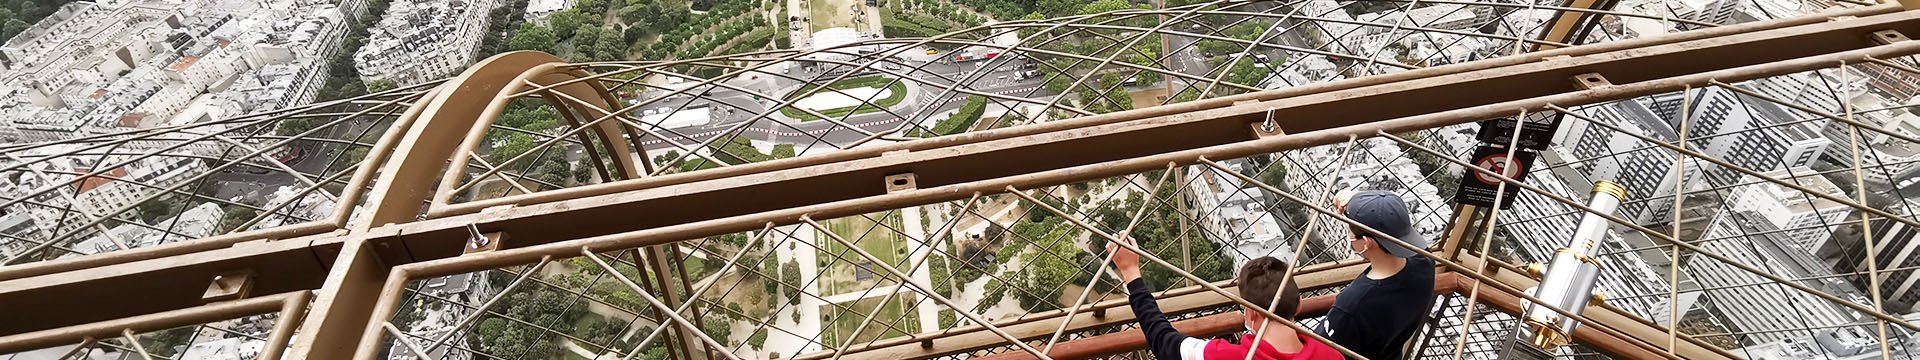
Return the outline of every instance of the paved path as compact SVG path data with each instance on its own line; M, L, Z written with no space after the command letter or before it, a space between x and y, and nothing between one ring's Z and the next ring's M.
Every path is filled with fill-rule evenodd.
M803 296L799 306L785 306L779 313L773 314L774 326L786 329L795 334L808 335L817 334L822 331L818 308L825 303L816 298ZM779 244L775 252L780 262L794 261L798 263L802 291L816 294L820 291L814 281L817 273L816 250L812 247L804 245L796 245L791 248L785 244ZM778 352L784 356L821 350L820 346L812 344L805 339L780 331L770 331L764 350L771 352ZM776 227L777 235L783 238L785 233L792 233L794 237L785 242L799 242L814 243L816 232L809 227L793 226ZM793 321L791 311L802 311L802 315L797 323ZM787 304L783 298L776 306Z
M797 30L792 27L785 29L779 29L776 31L787 31L790 37L792 48L801 49L810 48L809 42L811 34L810 27L807 21L810 14L807 7L806 7L808 0L785 0L787 11L785 15L790 17L790 19L797 19L800 21L791 21L790 25L798 25Z
M903 209L903 223L909 243L908 247L913 250L909 255L909 264L921 264L910 273L912 281L922 289L932 289L931 272L932 264L925 264L926 258L932 254L933 247L938 245L938 233L930 236L920 220L923 216L924 206L916 206ZM937 318L939 306L917 306L921 331L930 331L938 328ZM941 223L928 221L927 224L940 227Z
M845 303L872 298L880 298L886 296L887 294L902 291L910 291L910 289L903 289L898 284L875 287L870 291L863 289L859 291L852 291L840 294L823 297L823 304L830 303ZM850 303L848 307L852 307Z
M859 0L858 4L860 5L862 11L866 13L862 21L856 29L863 32L867 33L870 37L877 38L883 33L882 16L880 9L875 6L867 6L865 0Z
M972 211L962 210L960 223L955 227L955 231L967 234L983 234L990 224L1005 224L1009 227L1020 216L1024 216L1024 212L1018 211L1025 208L1018 199L1011 195L1001 196L1002 202L985 202L979 207L996 206L984 211L977 209ZM986 220L982 220L982 216L986 217Z
M560 340L568 350L581 357L592 359L621 359L621 354L610 352L602 354L597 354L588 349L584 348L570 340Z

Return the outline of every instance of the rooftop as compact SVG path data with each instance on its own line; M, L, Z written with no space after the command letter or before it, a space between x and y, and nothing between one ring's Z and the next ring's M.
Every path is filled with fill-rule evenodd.
M183 71L191 66L201 58L194 56L184 56L169 66L168 69L175 71Z

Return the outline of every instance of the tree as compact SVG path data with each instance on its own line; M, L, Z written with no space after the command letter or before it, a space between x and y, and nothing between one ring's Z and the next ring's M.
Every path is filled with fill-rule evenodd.
M1030 38L1035 34L1039 32L1041 28L1028 27L1024 27L1019 30L1019 36L1022 38ZM1043 20L1047 18L1046 16L1038 12L1032 12L1018 19L1021 20Z
M654 346L646 351L639 357L644 360L664 360L668 358L668 354L666 348L662 346Z
M569 164L563 161L545 161L539 163L533 170L531 177L547 184L551 184L564 187L566 179L570 177L569 170Z
M345 150L335 163L338 164L353 164L358 163L364 159L368 154L370 150L370 147L360 146L352 146Z
M1188 87L1181 90L1169 103L1178 103L1192 101L1199 99L1201 92L1200 88Z
M1073 81L1072 77L1068 74L1063 74L1059 71L1050 69L1045 71L1041 76L1045 77L1045 87L1050 91L1057 93L1065 93L1068 88L1072 85Z
M606 14L614 1L621 1L619 0L609 0L605 1L591 0L581 0L576 3L575 9L579 9L587 14Z
M704 326L703 331L716 342L727 345L730 341L731 329L731 321L714 321L720 320L724 317L716 317L704 322Z
M1117 86L1125 81L1126 77L1119 72L1108 72L1101 76L1101 86Z
M641 24L631 21L627 21L627 27L622 32L624 41L628 43L633 43L639 40L648 33L646 27ZM642 7L630 7L622 11L623 13L628 10L639 9Z
M589 183L592 179L593 174L589 164L577 164L571 168L573 180L575 184L582 184Z
M1050 217L1054 217L1053 213L1038 206L1029 207L1026 219L1028 222L1037 223L1047 221ZM1056 209L1062 209L1059 205L1063 204L1058 200L1051 197L1042 197L1041 202L1048 206L1052 206ZM1015 241L1028 241L1016 236ZM1016 224L1016 229L1020 228L1022 224Z
M744 233L731 233L713 237L714 240L720 243L729 245L741 249L745 249L750 238Z
M756 330L749 338L748 342L754 349L762 349L764 346L769 333L764 327Z
M800 286L800 272L797 261L790 261L782 266L781 276L783 281L792 286ZM793 296L789 296L789 305L799 305L802 296L800 289L793 289Z
M582 25L586 23L588 15L582 13L577 7L559 12L549 16L549 23L552 28L553 34L556 38L564 39L571 38Z
M541 132L558 127L559 116L557 111L542 100L522 98L514 100L495 121L498 125L536 132Z
M1100 0L1080 6L1078 14L1083 15L1098 14L1116 11L1133 9L1133 6L1125 0Z
M937 135L947 135L965 132L982 116L986 102L985 96L972 96L967 103L946 119L937 123L932 131Z
M3 24L0 24L0 39L9 39L13 36L22 32L29 27L28 23L19 19L15 18L13 19L6 19Z
M648 1L647 3L627 6L617 12L617 17L629 26L628 31L630 34L636 30L644 30L648 24L652 20L657 18L657 14L660 9L658 5Z
M1105 102L1110 107L1110 111L1118 111L1131 110L1133 106L1131 95L1124 88L1116 86L1107 90L1105 96L1107 98Z
M1285 180L1287 173L1287 169L1284 162L1273 162L1269 165L1266 165L1256 177L1260 182L1279 188L1286 188ZM1272 155L1262 155L1255 158L1268 157Z
M1197 42L1196 47L1202 54L1214 56L1232 53L1244 49L1244 45L1222 40L1202 40Z
M21 29L16 29L11 26L13 21L19 19L13 10L2 7L0 7L0 42L10 38Z
M1076 10L1080 9L1084 2L1077 0L1038 0L1038 4L1034 9L1041 12L1049 18L1074 15Z
M1057 227L1042 239L1036 240L1036 251L1029 251L1022 254L1022 259L1028 264L1021 277L1024 282L1021 287L1028 289L1063 289L1066 284L1081 276L1082 265L1078 263L1076 254L1084 253L1074 245L1073 238L1077 236L1077 227ZM1058 308L1056 301L1060 294L1056 293L1035 294L1028 291L1018 292L1017 297L1023 308L1032 311L1052 310Z
M380 79L367 84L369 93L375 93L392 89L396 87L396 83L392 80L386 79Z
M531 23L523 23L508 43L508 51L531 50L552 53L555 41L554 34L546 27Z
M157 223L167 218L175 216L185 209L180 204L180 197L168 195L140 203L136 207L140 220L150 224Z
M984 239L989 243L999 243L1004 240L1006 231L1006 229L997 223L992 223L983 233ZM1042 210L1034 210L1037 211L1044 211Z
M595 54L595 59L602 61L610 61L625 60L627 49L627 43L622 36L610 31L602 33L593 45L593 49Z
M139 338L141 345L146 349L148 354L163 357L171 357L181 351L188 345L197 326L186 326L140 335Z
M36 21L51 14L57 6L49 8L41 5L40 1L26 0L22 0L18 2L18 8L16 12L22 20L31 20ZM48 1L49 5L56 5L52 1Z
M996 305L1003 299L1007 289L1006 284L998 279L992 279L987 281L984 287L985 293L980 301L972 309L974 313L984 313ZM1014 272L1006 275L1009 277L1017 277L1021 276L1022 272Z
M507 166L506 162L519 155L531 150L540 143L528 134L514 132L497 132L488 136L489 140L495 140L488 142L495 144L486 154L487 160L496 167Z
M613 319L602 316L593 316L595 318L585 321L585 325L579 328L579 337L591 344L609 344L614 340L615 336L619 335L624 324Z
M957 326L959 321L956 313L951 309L943 309L938 312L938 323L941 328L951 328Z
M1190 260L1193 265L1185 270L1202 279L1217 280L1230 278L1232 274L1230 267L1219 254L1218 246L1215 242L1198 239L1181 243L1181 223L1186 220L1173 205L1159 202L1150 203L1137 193L1128 197L1126 209L1136 209L1140 206L1151 206L1143 215L1131 236L1137 244L1156 256L1178 265ZM1153 264L1144 264L1141 275L1148 281L1150 288L1171 288L1175 283L1183 278L1170 270ZM1158 194L1172 194L1177 192L1170 181L1158 190ZM1182 258L1182 245L1189 246L1187 253L1191 258ZM1104 241L1096 241L1092 246L1098 248L1105 247ZM1198 236L1189 230L1183 236Z
M1223 80L1232 83L1250 86L1257 87L1268 78L1271 73L1270 68L1254 66L1258 62L1250 56L1240 58L1229 70Z
M222 207L222 215L218 227L218 233L225 233L235 230L241 225L251 220L259 215L258 211L250 209L237 205L227 205Z
M275 130L275 134L279 136L292 136L303 133L313 129L315 125L305 118L289 118L280 122Z
M593 47L601 36L601 30L597 27L583 27L574 30L573 36L567 40L573 47L574 53L581 53L591 55L595 53Z
M562 351L554 340L555 334L530 326L519 325L499 317L489 316L478 323L473 330L468 332L466 338L469 345L487 354L519 354L528 358L550 358ZM545 326L552 326L556 324L574 324L587 314L585 308L572 303L571 298L557 291L539 288L514 293L501 302L505 307L501 312L507 317Z
M678 161L680 157L676 150L669 150L665 153L657 156L652 159L653 163L658 166L669 167L678 166L673 163Z

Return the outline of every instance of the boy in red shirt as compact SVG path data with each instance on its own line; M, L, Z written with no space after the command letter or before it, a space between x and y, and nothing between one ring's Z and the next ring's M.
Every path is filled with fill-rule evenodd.
M1162 313L1141 275L1138 255L1123 247L1109 244L1109 251L1114 251L1113 262L1122 281L1126 283L1131 307L1155 357L1164 360L1245 360L1250 346L1258 343L1258 351L1252 355L1252 359L1344 360L1341 353L1279 322L1269 320L1257 312L1243 309L1248 333L1243 336L1238 344L1222 339L1207 341L1188 337L1174 329ZM1272 257L1260 257L1249 262L1241 269L1238 280L1241 297L1254 304L1275 304L1269 311L1290 318L1296 313L1299 302L1297 284L1285 277L1289 270L1288 264ZM1256 341L1253 334L1265 326L1261 339ZM1276 291L1280 300L1274 302Z

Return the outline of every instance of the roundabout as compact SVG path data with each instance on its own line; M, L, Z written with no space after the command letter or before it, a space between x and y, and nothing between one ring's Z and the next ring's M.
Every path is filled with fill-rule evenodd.
M795 100L792 105L781 109L782 115L803 121L819 120L821 118L805 111L811 110L829 117L840 117L856 114L875 112L897 105L906 98L907 91L905 82L879 76L841 80L828 85L826 89L819 89L817 85L803 86L783 96L783 100Z

